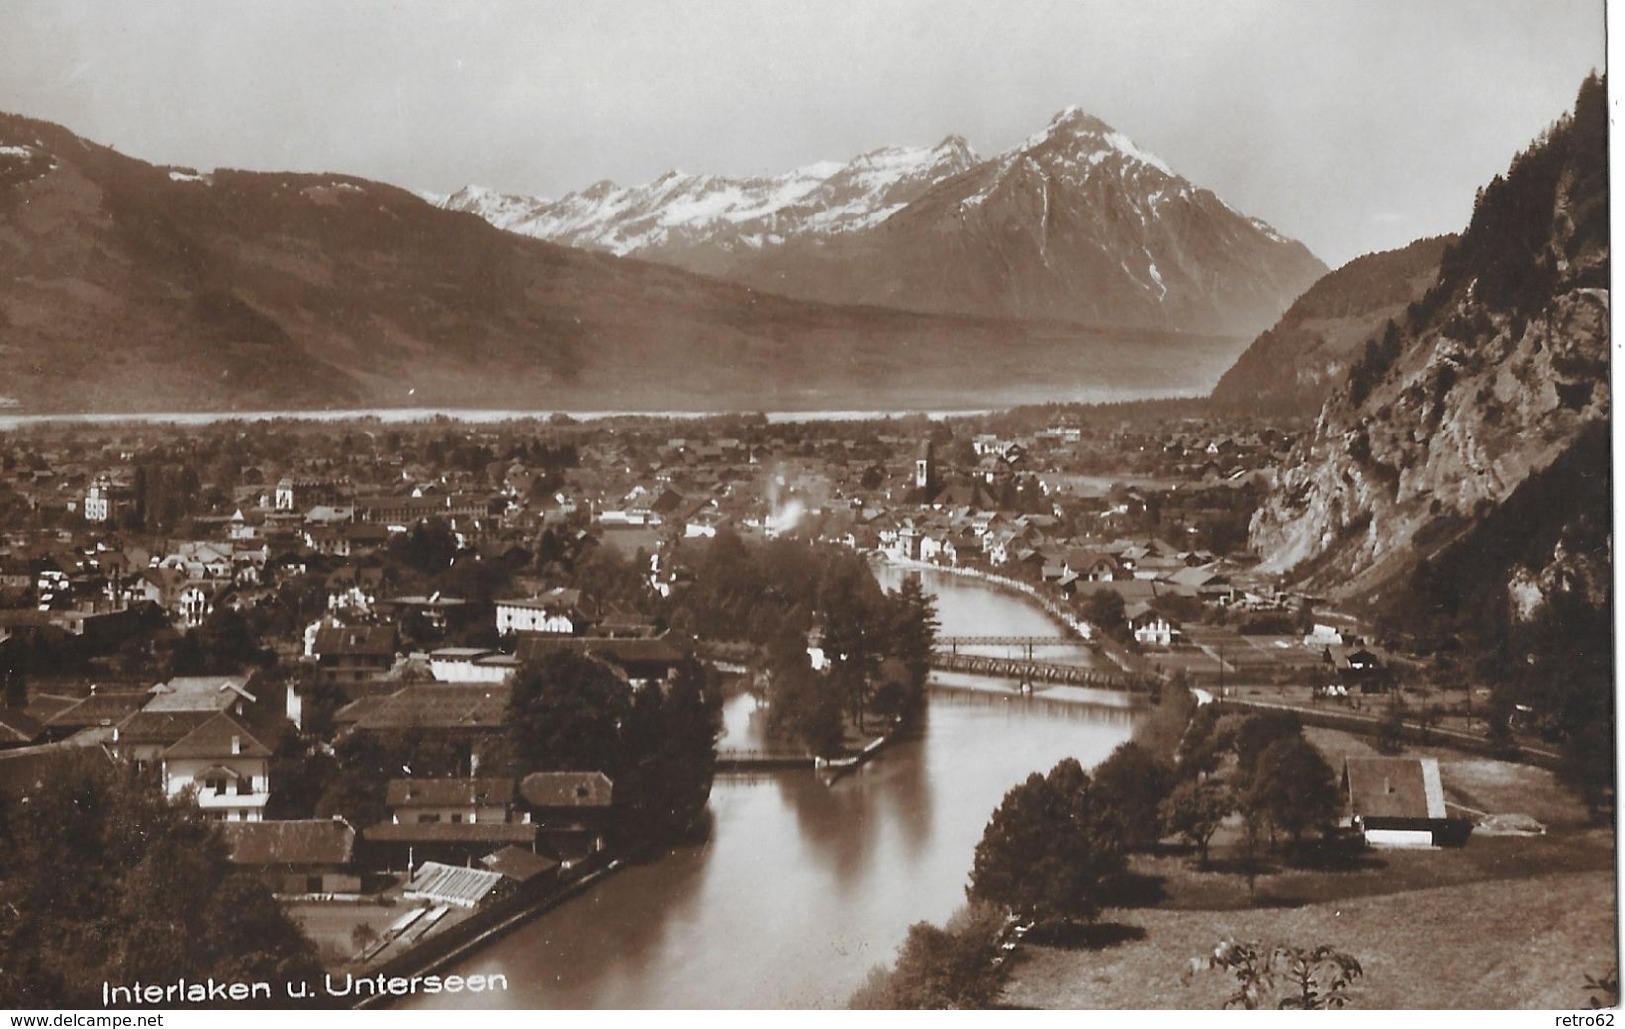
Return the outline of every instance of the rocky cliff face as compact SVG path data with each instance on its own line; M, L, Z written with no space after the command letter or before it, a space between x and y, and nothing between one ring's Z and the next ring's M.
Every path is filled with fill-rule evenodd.
M1445 252L1439 280L1391 337L1371 347L1323 408L1318 424L1255 517L1251 537L1266 566L1335 596L1375 598L1416 579L1417 569L1453 549L1478 546L1494 515L1522 487L1536 483L1583 442L1595 438L1610 418L1606 130L1601 87L1593 79L1582 92L1573 116L1565 119L1481 194L1472 222L1459 243ZM1539 604L1529 591L1564 578L1563 530L1544 556L1525 554L1510 567L1489 570L1506 588L1516 583L1526 610ZM1574 523L1589 513L1560 509L1576 502L1571 492L1544 499L1551 521ZM1610 476L1606 458L1581 471L1594 479ZM1511 560L1509 547L1496 546L1496 560Z
M1364 255L1325 275L1297 299L1274 326L1259 336L1218 383L1211 397L1216 408L1230 412L1312 416L1318 413L1331 392L1343 381L1368 340L1381 340L1388 321L1404 319L1406 308L1421 298L1437 279L1441 255L1454 236L1422 239L1400 249Z

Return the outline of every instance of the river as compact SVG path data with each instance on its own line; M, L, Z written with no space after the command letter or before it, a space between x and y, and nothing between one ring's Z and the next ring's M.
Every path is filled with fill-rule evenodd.
M710 801L711 830L706 844L679 848L657 861L624 869L572 901L524 926L450 970L459 974L504 974L509 992L418 997L414 1006L483 1006L523 1008L801 1008L842 1006L873 964L890 963L910 924L923 919L941 923L962 903L975 848L988 818L1008 787L1070 755L1090 767L1130 734L1134 713L1124 699L1100 694L1098 704L1021 697L999 692L940 688L933 690L924 732L828 788L807 772L718 776ZM1031 603L979 582L928 573L924 583L938 598L941 632L950 635L1053 635L1056 630ZM741 695L725 711L730 736L752 734L751 698ZM882 567L880 581L893 587L900 573Z

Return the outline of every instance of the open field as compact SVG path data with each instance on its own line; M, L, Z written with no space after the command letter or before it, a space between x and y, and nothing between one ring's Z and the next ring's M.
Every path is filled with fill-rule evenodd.
M1151 910L1122 912L1120 937L1138 937L1097 949L1023 948L1003 998L1011 1005L1050 1008L1221 1008L1231 983L1220 972L1207 971L1184 980L1190 959L1206 957L1221 940L1230 937L1311 946L1328 943L1358 958L1365 972L1350 994L1356 1008L1572 1008L1586 1006L1585 975L1598 975L1615 965L1613 870L1548 874L1517 881L1493 880L1287 909L1203 912Z

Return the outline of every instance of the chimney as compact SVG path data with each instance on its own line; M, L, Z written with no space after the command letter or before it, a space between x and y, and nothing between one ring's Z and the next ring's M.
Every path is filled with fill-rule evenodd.
M241 736L234 734L231 738L231 754L238 755L241 753Z

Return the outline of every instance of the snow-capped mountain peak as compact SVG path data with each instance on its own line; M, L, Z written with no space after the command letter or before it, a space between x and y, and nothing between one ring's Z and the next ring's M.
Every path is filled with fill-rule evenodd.
M1022 145L1011 152L1024 154L1043 149L1060 149L1089 154L1091 164L1100 164L1107 156L1115 155L1132 162L1151 167L1169 177L1178 177L1171 167L1158 157L1140 148L1127 136L1098 118L1073 105L1059 112L1043 130L1029 137Z
M842 162L816 161L777 175L740 177L669 172L643 185L624 187L605 182L549 202L484 191L472 207L498 226L559 243L661 261L775 292L810 299L1001 317L1060 319L1087 323L1249 334L1271 324L1288 302L1325 270L1309 251L1188 181L1115 128L1079 107L1068 107L1022 144L983 161L960 135L948 135L933 146L884 146Z
M962 136L950 135L934 147L891 146L869 151L847 162L817 161L776 176L744 178L687 174L674 168L642 186L622 187L606 180L552 202L470 186L446 198L439 206L476 213L497 227L566 244L625 254L707 246L757 249L796 237L840 233L877 224L937 183L972 167L979 160Z

